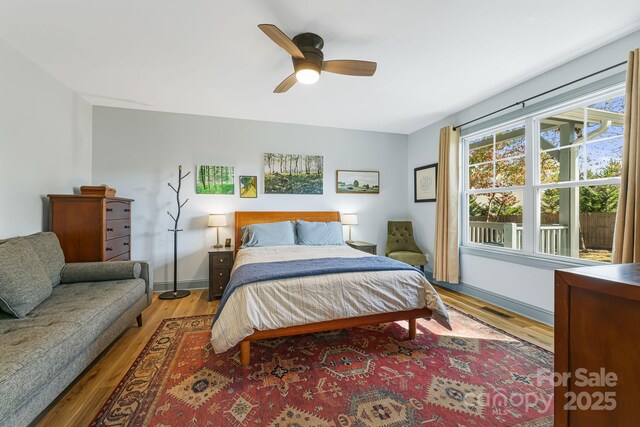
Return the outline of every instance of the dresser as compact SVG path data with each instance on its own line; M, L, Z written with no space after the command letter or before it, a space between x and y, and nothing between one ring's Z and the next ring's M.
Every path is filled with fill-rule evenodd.
M565 375L566 381L557 380L554 392L555 426L625 426L638 425L638 404L640 400L640 372L638 368L640 351L640 264L622 264L559 270L555 272L555 367L556 375Z
M116 261L125 260L130 260L131 246L131 210L133 199L95 195L49 195L49 229L57 235L64 253L66 262Z
M233 248L227 247L212 249L209 253L209 301L221 297L229 281L233 262L234 252Z

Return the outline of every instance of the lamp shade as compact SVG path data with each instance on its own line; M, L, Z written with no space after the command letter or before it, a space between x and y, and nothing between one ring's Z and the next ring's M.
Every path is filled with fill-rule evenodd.
M343 214L341 217L341 221L343 225L357 225L358 223L358 219L357 214L351 213L347 214Z
M227 225L227 218L225 214L210 214L209 217L208 222L208 226L211 227L226 227Z

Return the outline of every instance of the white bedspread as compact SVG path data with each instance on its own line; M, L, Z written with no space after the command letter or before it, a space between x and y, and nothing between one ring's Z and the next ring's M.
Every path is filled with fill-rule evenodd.
M448 327L449 323L447 311L439 296L428 281L417 271L399 270L330 274L252 283L237 288L228 300L213 327L211 341L215 353L221 353L233 347L256 330L267 330L336 319L408 310L427 307L433 311L433 318ZM287 246L247 248L239 251L232 272L244 264L331 257L354 257L374 256L345 246L313 246L293 245Z

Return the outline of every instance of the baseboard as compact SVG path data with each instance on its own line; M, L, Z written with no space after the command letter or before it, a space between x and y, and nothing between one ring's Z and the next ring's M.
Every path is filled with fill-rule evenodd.
M178 281L178 289L181 290L185 289L187 290L191 290L208 289L208 280L198 280ZM173 290L173 281L169 282L154 282L153 292L163 292Z
M465 283L453 284L445 282L439 282L432 279L430 270L427 274L428 280L433 282L442 287L462 294L470 296L507 310L550 326L554 326L554 313L548 310L492 292Z

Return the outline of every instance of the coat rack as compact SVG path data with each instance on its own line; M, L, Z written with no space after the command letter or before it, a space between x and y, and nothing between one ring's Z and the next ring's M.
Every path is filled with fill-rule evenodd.
M182 229L178 229L178 223L180 218L181 208L188 202L188 198L183 202L181 204L180 197L181 183L184 178L188 176L190 172L182 175L182 166L180 165L178 169L178 184L177 189L170 183L167 185L176 193L177 213L174 218L174 216L171 212L167 211L167 213L174 221L174 228L167 230L174 233L174 260L173 264L174 270L173 291L168 291L160 294L158 298L166 300L183 298L191 294L189 290L177 290L177 240L178 232L184 231Z

